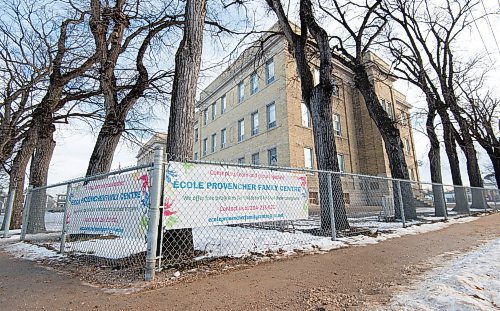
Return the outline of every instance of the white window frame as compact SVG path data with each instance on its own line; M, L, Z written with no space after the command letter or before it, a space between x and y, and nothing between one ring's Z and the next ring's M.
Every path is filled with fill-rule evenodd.
M310 128L311 126L311 119L309 110L305 104L306 103L301 102L301 114L302 126Z
M226 128L225 128L221 130L221 149L222 149L226 147L226 145L227 137L226 139L227 132Z
M204 138L203 140L202 147L202 155L205 156L207 155L208 149L208 138Z
M238 84L237 89L238 103L242 103L243 102L245 97L244 92L244 81L242 81Z
M244 119L240 119L239 121L238 119L238 142L244 141L245 137L244 133L245 129Z
M277 151L277 147L268 149L268 165L271 166L277 166L278 160ZM272 158L271 156L271 152L274 151L274 163Z
M203 112L204 116L203 114L204 118L204 125L206 126L208 123L208 109L205 109Z
M221 115L225 113L227 107L226 106L227 102L226 104L226 95L224 94L221 98Z
M251 114L251 136L257 135L259 132L259 116L258 111L256 111Z
M195 142L198 142L199 137L197 136L199 136L199 132L198 128L195 128L194 133L195 138Z
M214 153L216 151L217 145L217 138L216 133L213 133L211 136L211 153Z
M337 159L339 167L339 172L344 173L345 171L345 156L342 154L337 154Z
M260 156L259 152L252 154L251 157L251 161L253 165L260 165ZM257 161L254 160L257 159Z
M216 102L214 102L213 104L212 102L211 109L211 115L212 121L215 120L215 119L217 115L216 108Z
M272 102L266 106L267 124L267 129L271 129L276 127L277 123L276 125L276 106L275 102ZM273 116L274 120L272 122L271 119L271 107L273 108L272 111L274 113Z
M250 77L250 89L251 95L252 95L258 92L258 77L257 73L253 73Z
M304 167L307 168L312 169L313 167L313 157L312 148L304 147Z
M268 84L272 83L275 79L275 70L274 61L271 57L271 59L267 61L265 66L266 70L266 83Z
M340 114L336 113L333 114L334 128L334 135L336 136L340 136L342 135L342 131L341 118Z

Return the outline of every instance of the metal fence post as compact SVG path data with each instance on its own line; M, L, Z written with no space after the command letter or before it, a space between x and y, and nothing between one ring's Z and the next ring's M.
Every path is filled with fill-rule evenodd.
M60 254L64 254L66 238L67 230L67 224L68 208L70 201L70 195L72 190L72 186L71 183L68 183L67 187L65 204L63 216L63 223L61 235L60 250Z
M329 204L330 212L331 226L331 230L332 240L336 241L336 233L335 216L333 200L333 196L332 183L331 178L332 180L332 174L330 171L327 176L328 176L328 188Z
M16 191L15 186L14 189L9 193L6 210L5 213L5 222L4 220L5 226L3 236L6 239L9 235L10 226L12 213L15 195Z
M400 211L403 227L404 229L406 226L406 224L404 210L402 194L401 188L401 184L400 180L396 180L397 189L398 193L399 205Z
M146 264L144 277L146 281L153 281L155 274L155 270L157 247L158 232L159 218L163 180L163 174L164 158L163 160L164 153L163 146L157 144L154 149L154 157L150 191L150 204L148 214L149 220L148 220L147 243Z
M29 185L28 189L23 210L22 221L21 233L20 240L24 242L26 234L28 223L28 217L30 210L32 193L33 191L33 186Z

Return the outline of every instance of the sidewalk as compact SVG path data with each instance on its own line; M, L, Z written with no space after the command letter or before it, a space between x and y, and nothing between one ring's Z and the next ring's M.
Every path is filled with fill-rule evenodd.
M109 294L97 288L81 284L79 280L37 265L33 262L13 259L0 251L0 310L140 310L153 309L166 310L320 310L336 310L340 309L359 310L365 304L386 302L399 285L407 284L411 278L430 268L426 263L432 258L450 252L463 252L500 236L500 214L496 213L468 223L457 224L442 230L389 240L373 245L336 250L323 255L310 255L272 263L262 264L248 269L201 279L191 283L183 283L170 287L125 295Z

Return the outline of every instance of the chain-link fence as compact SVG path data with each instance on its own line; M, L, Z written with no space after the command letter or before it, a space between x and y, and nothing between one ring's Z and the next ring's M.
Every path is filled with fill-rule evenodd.
M29 189L26 196L21 239L26 239L26 234L38 232L52 232L61 239L44 244L85 264L89 263L118 270L144 272L146 280L152 280L155 270L170 267L190 268L222 258L245 258L258 254L278 254L321 248L334 248L338 240L345 241L355 235L370 235L394 231L406 226L442 220L500 208L500 194L498 189L459 187L309 169L208 162L174 159L164 162L162 149L156 148L153 166L145 165L49 186Z
M30 240L30 234L51 234L48 238L42 240L44 246L76 259L80 262L91 263L100 267L110 267L114 269L137 267L142 271L146 261L146 235L148 227L148 218L150 187L150 178L151 164L119 170L106 174L71 181L49 186L29 189L24 209L21 236L21 240ZM60 241L55 241L49 237L58 237Z

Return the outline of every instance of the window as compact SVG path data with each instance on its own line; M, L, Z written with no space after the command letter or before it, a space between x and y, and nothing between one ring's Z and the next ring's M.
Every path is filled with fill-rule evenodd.
M204 116L204 125L207 125L208 121L208 111L206 108L203 112Z
M312 150L311 148L304 148L304 164L305 168L313 168Z
M196 128L195 127L194 134L195 137L194 138L196 143L198 140L198 135L199 137L198 133L198 129Z
M194 155L194 160L198 160L198 152L195 152Z
M226 95L223 95L221 98L221 115L225 113L226 109Z
M273 58L266 63L266 80L267 84L269 84L273 82L275 78L274 67L274 63Z
M334 135L339 136L341 136L341 128L340 115L338 114L333 114L334 128Z
M379 190L380 186L378 182L370 182L370 189L373 190Z
M244 83L243 81L238 84L238 103L239 103L243 102L244 98Z
M211 135L211 153L214 153L216 150L216 135L215 133Z
M345 166L344 155L340 154L337 154L337 158L339 167L339 172L345 172Z
M251 90L251 94L255 94L258 90L258 75L255 73L253 73L250 78Z
M268 150L268 165L271 166L277 166L277 152L276 148L273 148Z
M207 151L208 139L207 138L203 139L202 153L204 157L205 156L207 155Z
M311 123L310 114L308 109L304 103L302 101L301 106L302 126L307 127L311 127Z
M414 169L412 168L410 168L410 178L413 182L415 179Z
M226 146L226 130L225 128L221 130L221 149L225 148Z
M274 102L268 105L267 106L267 118L268 122L267 124L268 129L274 128L276 125L276 117L275 104Z
M244 131L245 133L244 119L242 119L238 121L238 142L240 142L244 140Z
M387 107L387 114L388 114L390 119L393 119L393 111L391 102L387 101L386 103Z
M400 114L401 124L403 127L407 125L407 120L406 115L404 111L400 111Z
M407 154L410 155L411 150L411 146L409 141L408 138L405 138L405 143L404 143L405 145Z
M319 205L319 199L318 192L311 192L313 191L309 192L309 202L310 204Z
M254 153L253 155L252 153L251 160L253 165L260 165L260 162L259 153Z
M240 157L242 158L238 158L238 164L244 164L245 162L245 157Z
M259 121L258 116L258 112L255 112L251 114L251 135L253 136L258 134Z
M316 86L319 84L320 80L320 70L318 68L314 68L313 73L313 85Z
M350 204L350 194L348 193L343 193L343 197L345 205L346 204Z
M213 121L214 119L215 121L216 115L216 103L215 101L212 105L211 117Z

